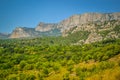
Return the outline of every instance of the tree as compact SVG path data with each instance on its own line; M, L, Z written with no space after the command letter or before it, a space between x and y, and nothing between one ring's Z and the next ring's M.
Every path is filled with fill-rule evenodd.
M74 69L73 65L71 65L67 67L67 69L71 74L73 71L73 67Z
M49 69L45 68L43 68L43 73L45 77L47 77L49 73Z
M35 80L36 79L35 75L31 74L29 75L27 75L26 80Z
M23 69L27 63L25 62L27 61L22 60L20 63L20 69Z
M69 75L69 73L65 73L67 74L63 75L63 80L70 80Z
M55 63L53 67L53 69L55 72L59 72L59 70L61 66L59 63Z

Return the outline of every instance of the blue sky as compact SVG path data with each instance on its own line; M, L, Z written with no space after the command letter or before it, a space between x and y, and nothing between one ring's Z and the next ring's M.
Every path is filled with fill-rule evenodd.
M60 22L62 20L71 16L75 14L80 14L88 12L96 12L105 13L116 12L120 12L120 0L0 0L0 32L5 32L10 33L16 27L22 26L23 27L28 27L35 28L38 24L39 22L54 23Z

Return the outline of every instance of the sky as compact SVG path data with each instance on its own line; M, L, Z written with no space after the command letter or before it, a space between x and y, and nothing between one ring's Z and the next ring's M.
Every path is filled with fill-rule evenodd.
M27 27L34 28L40 23L38 22L53 23L57 23L75 14L81 14L91 12L107 13L116 12L120 12L120 0L0 0L0 32L5 33L10 33L17 27Z

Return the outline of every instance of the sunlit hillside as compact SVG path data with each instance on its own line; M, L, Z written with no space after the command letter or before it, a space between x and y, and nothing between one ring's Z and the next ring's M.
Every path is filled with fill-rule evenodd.
M67 40L62 37L48 37L50 38L45 37L47 38L43 38L23 39L12 39L0 40L0 80L120 80L120 39L111 39L89 44L79 45L71 45Z

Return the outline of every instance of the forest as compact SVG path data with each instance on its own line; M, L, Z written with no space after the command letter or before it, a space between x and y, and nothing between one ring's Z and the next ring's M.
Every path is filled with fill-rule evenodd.
M25 39L27 38L19 39L0 39L0 80L120 80L120 39L109 39L98 42L93 43L89 44L75 45L70 44L76 42L75 40L79 37L73 38L69 38L69 35L67 38L61 37L49 37L37 38L33 38Z

